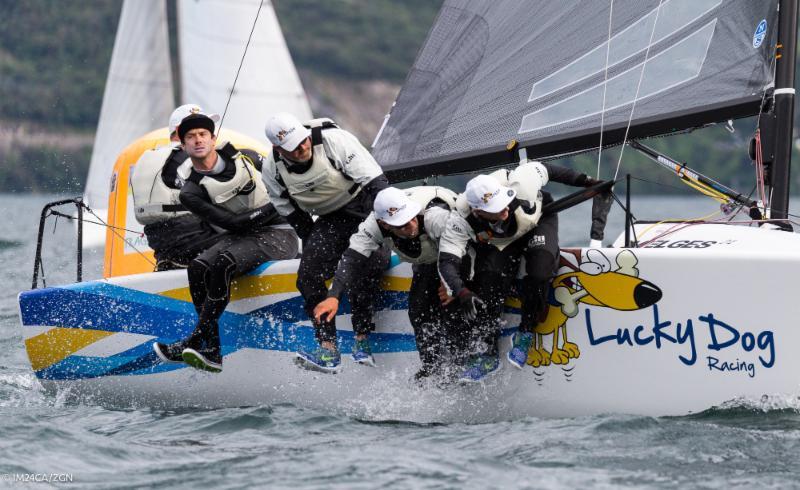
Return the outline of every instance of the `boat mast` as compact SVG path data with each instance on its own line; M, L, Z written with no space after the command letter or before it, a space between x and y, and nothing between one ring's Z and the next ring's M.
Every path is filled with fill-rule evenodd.
M775 158L771 174L770 183L772 190L772 196L770 200L771 219L786 219L788 215L791 158L793 145L793 124L795 91L794 87L796 54L798 0L779 0L779 25L774 96L775 102L775 114L777 122L775 133Z

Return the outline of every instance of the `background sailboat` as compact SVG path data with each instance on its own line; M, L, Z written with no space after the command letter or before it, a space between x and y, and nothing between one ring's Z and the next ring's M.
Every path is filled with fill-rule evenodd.
M259 141L263 140L263 125L267 114L280 111L292 112L302 119L311 118L310 107L287 47L271 2L256 0L225 1L217 0L177 0L177 35L179 55L180 100L176 104L173 90L166 0L125 0L112 56L85 192L86 202L100 218L107 221L109 193L114 165L122 150L132 142L155 128L163 127L174 106L186 103L196 103L210 111L223 113L252 29L253 35L225 115L224 126ZM84 246L102 246L106 241L106 227L84 224ZM136 230L140 227L132 220L124 227Z
M119 25L114 44L84 195L85 202L102 221L106 221L108 216L108 201L114 164L121 151L134 140L149 131L164 124L174 107L174 100L168 37L166 4L164 0L144 0L140 1L124 0ZM84 247L101 247L106 241L106 227L84 222ZM87 221L98 221L92 215L84 216Z
M308 100L292 60L271 2L265 1L259 13L260 0L250 0L233 2L221 0L178 0L178 36L180 55L181 103L196 103L208 110L222 114L232 89L223 125L257 140L264 140L264 126L267 115L282 111L293 113L302 120L310 119L312 115ZM234 88L233 84L257 12L258 19Z

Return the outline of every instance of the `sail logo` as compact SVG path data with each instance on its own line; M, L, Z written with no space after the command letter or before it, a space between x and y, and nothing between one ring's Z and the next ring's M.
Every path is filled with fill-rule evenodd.
M762 19L758 25L753 36L752 44L755 49L761 46L765 38L767 29L767 23L766 19Z

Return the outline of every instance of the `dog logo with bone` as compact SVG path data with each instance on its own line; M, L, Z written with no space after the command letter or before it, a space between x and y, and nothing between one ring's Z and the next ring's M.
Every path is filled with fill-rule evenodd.
M658 302L662 296L661 290L653 284L639 277L638 260L631 250L623 250L615 256L616 268L612 269L611 261L599 250L591 249L586 252L586 259L582 261L580 251L562 251L561 264L558 275L553 279L551 299L543 319L534 329L534 341L528 353L527 363L534 367L546 366L552 364L566 365L569 360L580 356L580 350L577 344L568 341L567 332L567 322L578 315L580 303L623 311L631 311L646 308ZM548 335L552 336L552 347L548 352L543 338ZM569 260L569 255L575 258L578 265Z

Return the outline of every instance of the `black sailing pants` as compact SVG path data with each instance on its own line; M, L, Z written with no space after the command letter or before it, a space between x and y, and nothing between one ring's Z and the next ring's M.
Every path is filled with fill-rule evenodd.
M415 264L412 268L413 272L412 279L408 300L408 312L410 321L414 330L417 348L422 364L422 369L429 372L437 370L446 359L463 351L465 338L460 319L442 306L438 294L439 287L441 282L436 262L431 264Z
M559 252L557 215L550 215L542 218L536 228L527 233L502 250L491 245L479 244L476 247L475 271L472 280L467 282L467 287L477 294L486 304L471 327L471 343L469 347L471 353L483 352L494 355L497 351L497 339L500 329L504 303L511 291L512 284L518 273L521 258L525 257L525 276L522 281L522 289L519 293L522 301L522 316L519 328L521 332L532 332L546 309L549 284L557 270Z
M224 311L230 300L230 285L233 278L240 276L266 261L296 258L298 251L298 238L292 229L270 228L262 232L245 235L226 235L215 244L203 252L189 264L188 275L190 292L194 306L198 314L198 322L194 331L187 340L187 346L202 349L219 348L219 335L218 320Z
M189 263L201 253L209 248L226 235L217 232L207 223L197 216L189 214L172 218L162 222L145 225L144 230L149 245L153 250L157 262L156 269L158 271L187 268Z
M313 309L327 297L328 290L325 281L333 276L344 251L348 248L350 238L357 230L362 218L341 210L319 217L314 223L308 237L303 242L303 251L298 270L297 287L305 302L304 308L309 318L313 320ZM373 318L374 304L380 288L380 279L388 264L390 252L385 246L371 254L361 271L362 275L355 283L350 285L346 293L351 304L353 329L356 334L369 334L374 328ZM320 323L314 322L317 340L336 342L336 326L334 318Z

